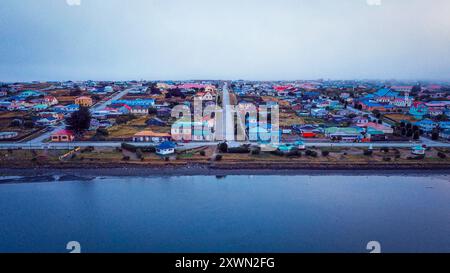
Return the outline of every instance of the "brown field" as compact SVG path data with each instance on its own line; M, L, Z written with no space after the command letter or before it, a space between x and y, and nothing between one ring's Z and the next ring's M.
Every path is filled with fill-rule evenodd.
M56 97L60 105L61 104L73 104L75 99L77 98L73 96L59 96L57 97Z
M280 113L280 119L279 117L280 122L280 126L284 127L285 126L291 126L297 124L306 124L304 118L298 116L294 113L292 112L288 112L290 113Z
M403 120L409 121L411 122L415 122L418 120L415 120L412 116L408 115L400 114L387 114L383 116L385 117L395 121L399 123L400 122Z

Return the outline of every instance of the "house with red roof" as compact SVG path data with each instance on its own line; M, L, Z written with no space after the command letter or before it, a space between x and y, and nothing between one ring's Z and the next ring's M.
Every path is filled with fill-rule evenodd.
M54 142L70 142L74 141L75 137L75 134L70 130L59 130L51 135L51 141Z

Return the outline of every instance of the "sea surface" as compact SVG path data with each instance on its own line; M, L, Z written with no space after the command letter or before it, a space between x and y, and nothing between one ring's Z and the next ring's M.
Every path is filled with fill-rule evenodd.
M211 176L99 177L0 177L0 252L48 252L67 253L66 244L71 241L79 242L82 252L252 252L346 252L367 253L367 243L374 240L380 243L382 252L450 252L450 176L443 174L413 174L404 173L389 175L357 175L347 174L325 175L253 176L248 175L219 177Z

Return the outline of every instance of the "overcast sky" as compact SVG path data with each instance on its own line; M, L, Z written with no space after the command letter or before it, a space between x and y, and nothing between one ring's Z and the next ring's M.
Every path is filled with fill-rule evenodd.
M371 78L394 79L450 79L450 0L161 0L82 0L78 6L78 0L0 0L0 80L7 81L32 80L61 80L182 79L228 79L281 80L329 78L338 79Z

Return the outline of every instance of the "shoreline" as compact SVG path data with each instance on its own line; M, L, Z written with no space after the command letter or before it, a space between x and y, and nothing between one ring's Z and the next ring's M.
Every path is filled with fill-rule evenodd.
M272 166L253 164L247 164L246 166L232 165L224 165L212 166L207 164L203 165L200 164L183 166L161 166L114 164L104 164L97 166L90 165L57 166L47 165L43 166L23 167L14 167L8 168L3 165L0 169L0 177L13 176L42 176L61 175L81 177L92 176L115 176L119 177L142 176L158 177L163 176L217 176L240 175L268 175L272 176L295 175L340 175L338 174L359 176L370 175L388 175L395 174L410 175L418 175L437 174L450 175L450 166L446 164L427 165L413 164L404 165L388 164L371 164L357 165L342 164L338 165L314 164L290 166L276 166L276 164L269 164Z

